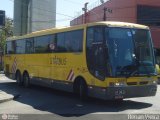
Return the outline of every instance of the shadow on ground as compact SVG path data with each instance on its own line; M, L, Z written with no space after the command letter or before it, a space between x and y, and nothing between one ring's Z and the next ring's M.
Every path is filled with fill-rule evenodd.
M9 82L7 83L0 83L0 90L2 90L10 94L15 94L19 93L20 95L15 101L21 102L21 103L29 105L38 110L50 112L61 116L66 117L81 116L86 115L91 113L102 112L110 112L115 113L127 110L136 110L151 107L152 105L153 104L138 102L129 100L125 100L121 103L120 104L112 101L105 101L91 98L90 97L88 101L84 102L82 102L71 93L68 93L51 89L37 86L32 86L32 87L28 89L21 87L17 86L15 82Z

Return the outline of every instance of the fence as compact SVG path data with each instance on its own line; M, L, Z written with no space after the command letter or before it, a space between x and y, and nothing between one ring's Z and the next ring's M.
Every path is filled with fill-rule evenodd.
M111 0L97 0L97 1L89 5L88 4L88 9L87 7L88 11L91 10L96 7L100 6L102 3L103 5L102 1L105 3ZM83 13L82 9L81 11L75 13L74 19L75 18L76 18L82 15Z

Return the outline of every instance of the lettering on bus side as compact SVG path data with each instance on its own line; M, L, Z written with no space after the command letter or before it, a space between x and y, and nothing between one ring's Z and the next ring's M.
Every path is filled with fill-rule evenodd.
M61 58L56 56L52 58L52 64L59 65L66 65L67 63L67 58Z

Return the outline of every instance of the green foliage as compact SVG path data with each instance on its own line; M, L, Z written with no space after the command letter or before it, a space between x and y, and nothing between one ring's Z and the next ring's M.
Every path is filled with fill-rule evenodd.
M9 18L6 18L6 22L5 26L0 29L0 51L4 51L5 48L6 38L9 37L13 36L13 20Z

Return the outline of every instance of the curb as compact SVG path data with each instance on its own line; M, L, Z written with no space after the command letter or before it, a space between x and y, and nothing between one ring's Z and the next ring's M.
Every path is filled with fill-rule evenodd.
M18 98L20 95L19 94L11 95L13 94L8 94L2 91L0 91L0 103L2 103L6 102L11 101Z
M0 74L4 74L4 71L0 71Z
M1 103L7 102L13 100L14 96L13 98L4 99L0 100L0 104Z

